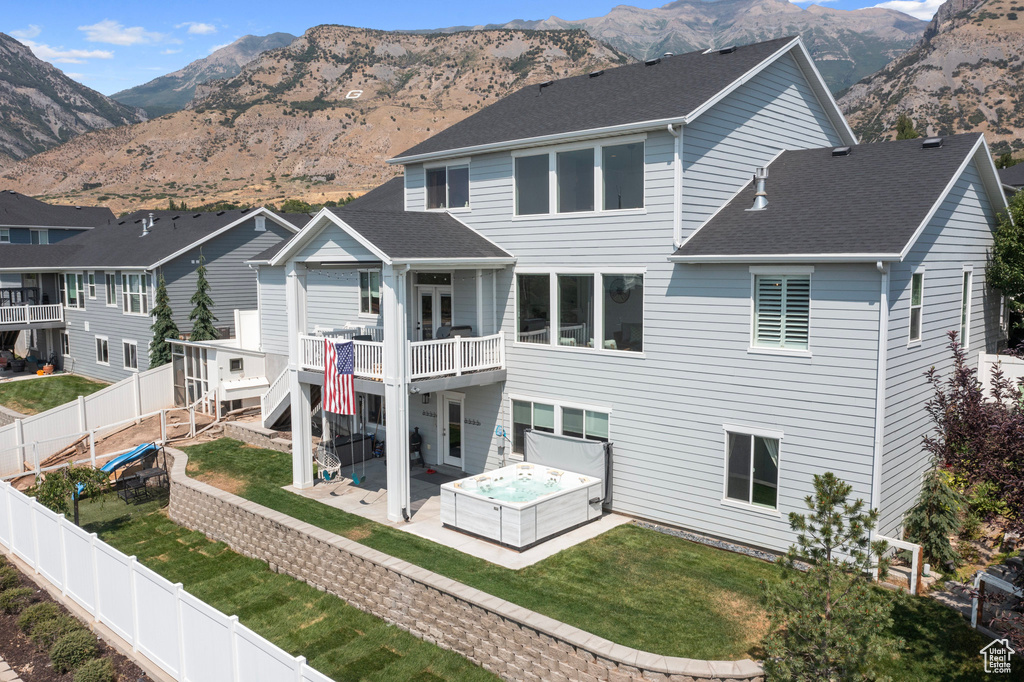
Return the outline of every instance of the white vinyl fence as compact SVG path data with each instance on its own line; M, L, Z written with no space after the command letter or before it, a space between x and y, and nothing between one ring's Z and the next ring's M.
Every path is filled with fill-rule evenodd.
M998 364L1005 378L1012 384L1017 385L1024 380L1024 359L1004 355L990 354L981 352L978 359L978 380L982 385L986 398L990 397L992 374L994 367Z
M239 623L236 616L227 616L184 591L180 583L174 584L139 563L134 556L127 556L5 483L0 481L0 544L30 565L42 577L133 647L174 679L183 682L332 682L329 678L307 665L303 657L294 657Z
M132 376L90 395L0 428L0 478L23 473L37 463L61 451L89 432L124 423L173 406L172 365L167 364ZM32 381L51 381L55 379L43 378Z

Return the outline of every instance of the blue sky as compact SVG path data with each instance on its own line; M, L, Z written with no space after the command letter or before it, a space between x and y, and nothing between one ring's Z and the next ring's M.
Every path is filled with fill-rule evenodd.
M55 65L73 78L108 95L178 69L247 34L264 35L278 30L299 35L312 25L334 23L387 30L499 23L517 19L539 19L554 15L570 20L602 15L616 4L577 0L523 0L513 3L481 2L477 0L449 0L440 3L417 0L390 0L386 2L302 0L289 2L253 0L124 2L112 0L90 0L86 2L23 1L5 0L1 30L29 45L37 56ZM891 0L880 4L928 19L942 0ZM842 10L878 5L878 0L817 0ZM622 3L647 8L662 6L666 0Z

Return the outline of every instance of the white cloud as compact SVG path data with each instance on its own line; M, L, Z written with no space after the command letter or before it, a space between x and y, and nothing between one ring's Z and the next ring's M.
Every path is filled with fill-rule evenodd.
M114 55L113 51L103 50L89 50L56 48L29 40L23 40L24 44L28 46L39 59L53 63L67 63L80 64L89 59L112 59Z
M209 35L217 32L217 28L212 24L197 22L183 22L183 23L176 25L175 28L189 27L187 33L197 35Z
M888 0L873 7L896 10L925 21L930 20L943 3L943 0Z
M232 44L235 41L231 41L226 43L216 45L210 48L209 51L210 55L218 50L226 47Z
M41 32L41 27L37 25L31 24L25 29L15 30L10 31L9 33L12 37L23 40L26 39L30 39L38 36Z
M163 55L170 55L179 53L183 50L179 49L166 49L161 51L162 56Z
M162 42L170 42L165 34L147 31L142 26L132 27L126 27L115 20L105 19L95 24L77 27L86 34L86 40L93 42L98 42L126 46Z
M65 71L64 73L66 77L72 78L78 80L82 79L85 75L85 74L74 72L69 72Z

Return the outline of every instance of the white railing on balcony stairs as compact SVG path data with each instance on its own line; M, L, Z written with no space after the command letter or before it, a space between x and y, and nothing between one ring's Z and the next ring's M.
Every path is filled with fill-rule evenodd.
M268 389L261 397L261 419L266 426L266 422L273 412L289 394L290 386L288 379L288 372L287 367L271 384Z
M64 321L63 306L59 304L7 306L0 307L0 324L25 324Z

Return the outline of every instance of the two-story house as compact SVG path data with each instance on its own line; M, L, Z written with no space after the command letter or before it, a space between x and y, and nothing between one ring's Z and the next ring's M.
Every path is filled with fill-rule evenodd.
M290 359L278 382L278 402L291 401L294 486L313 485L310 420L322 380L324 337L354 337L360 429L372 425L382 396L386 415L388 516L394 522L409 514L409 433L418 429L427 462L473 474L520 458L527 429L613 443L606 505L614 511L775 550L793 543L787 514L802 509L814 475L831 469L882 513L881 533L896 534L928 461L919 440L927 430L925 368L949 366L946 330L959 330L972 352L998 343L997 297L984 286L985 261L996 214L1006 204L987 148L980 134L859 146L799 38L678 55L526 87L392 159L405 167L403 186L388 182L367 204L323 210L282 249L262 255L258 264L263 344Z

